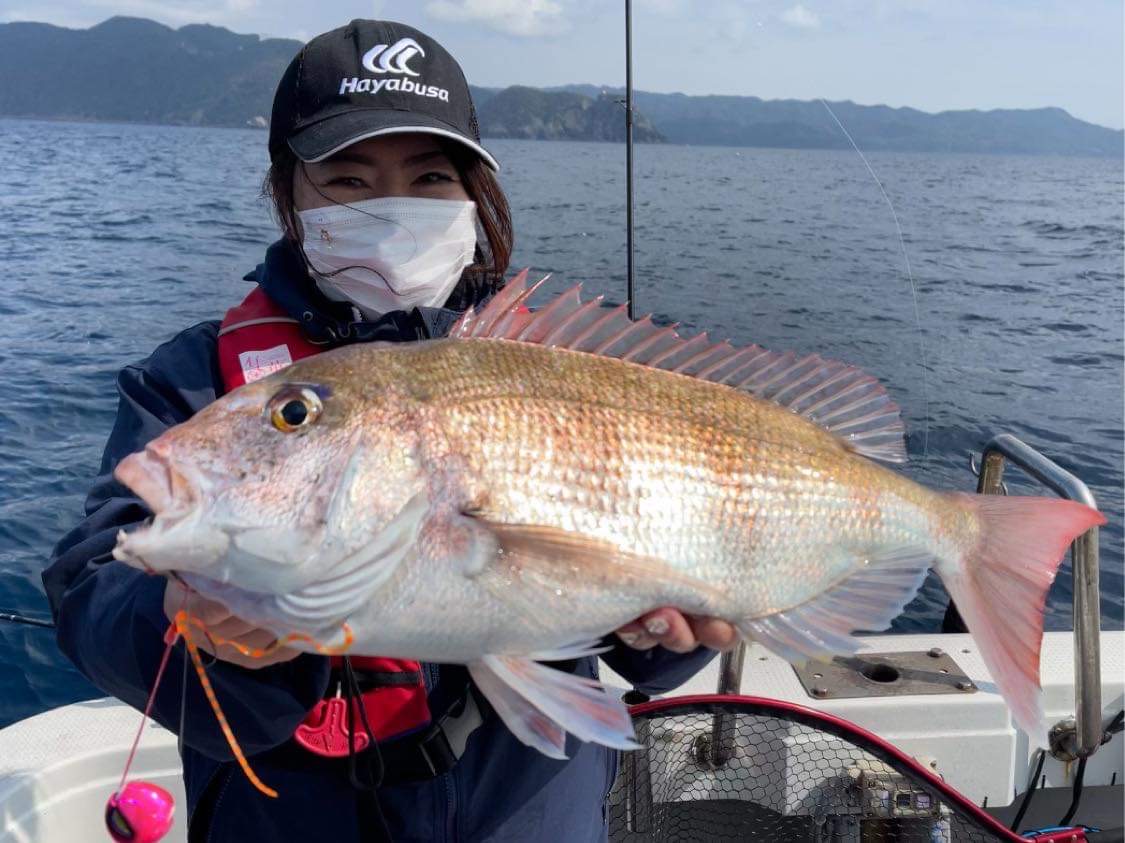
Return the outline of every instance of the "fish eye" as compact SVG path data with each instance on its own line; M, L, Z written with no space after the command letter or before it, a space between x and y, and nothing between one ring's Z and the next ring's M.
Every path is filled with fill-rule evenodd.
M279 413L285 424L291 427L298 427L307 419L308 415L307 409L303 401L296 399L292 399L280 408Z
M269 420L273 427L284 433L291 433L308 427L316 421L323 408L321 400L315 391L307 387L294 387L290 386L283 389L271 398L267 408Z

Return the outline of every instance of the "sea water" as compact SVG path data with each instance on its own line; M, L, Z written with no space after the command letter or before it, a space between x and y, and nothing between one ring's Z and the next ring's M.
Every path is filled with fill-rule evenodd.
M902 407L909 432L910 476L933 487L973 490L970 455L998 432L1012 432L1088 482L1110 522L1101 532L1103 628L1122 628L1122 161L1109 159L875 153L868 157L898 211L916 289L920 331L894 220L875 182L854 152L640 145L636 151L636 294L638 311L736 342L817 353L855 363L879 377ZM53 546L77 521L116 411L115 373L195 321L218 318L252 289L243 279L277 233L260 190L267 161L264 131L0 120L0 534L0 609L46 617L39 576ZM485 141L501 162L517 233L512 265L555 274L554 291L578 282L616 302L625 299L624 150L620 145L554 142ZM52 632L0 622L0 726L52 706L99 694L58 654ZM893 629L925 632L938 628L947 598L932 578ZM1048 629L1071 627L1069 562L1049 595ZM1006 474L1013 495L1035 492L1013 467Z

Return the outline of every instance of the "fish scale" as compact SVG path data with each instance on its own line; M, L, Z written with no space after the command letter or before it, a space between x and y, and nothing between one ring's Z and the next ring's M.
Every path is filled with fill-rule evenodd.
M698 394L723 388L668 373L649 385L647 396L669 410L643 412L589 397L605 395L595 374L576 384L566 366L540 367L541 358L558 355L543 348L472 340L448 351L457 355L459 366L434 365L454 379L465 379L464 372L491 368L496 356L519 359L515 370L539 369L515 402L499 378L493 397L468 384L469 399L451 386L441 392L455 407L433 411L447 417L444 429L477 431L463 449L475 484L493 499L489 514L508 523L547 524L596 536L645 553L660 553L700 578L729 587L755 582L754 593L738 595L738 603L748 616L784 608L822 589L822 580L838 578L839 570L804 571L801 580L806 592L783 602L766 578L802 559L821 557L820 546L835 539L857 543L876 541L880 509L856 506L854 489L879 484L910 489L908 482L872 463L855 461L831 436L818 437L822 461L783 442L783 430L797 418L776 405L754 406L760 403L748 395L735 404L724 428L699 424L698 413L677 414L676 407L697 407L708 400ZM758 535L753 528L763 512L781 513L782 522ZM856 462L850 470L854 477L830 485L825 478L843 472L831 460ZM534 452L522 447L525 426L535 431L543 446ZM660 516L646 515L645 500L666 503ZM750 429L757 422L761 435L750 438L727 431ZM670 524L666 516L679 514L681 524ZM466 366L469 353L485 356ZM448 349L434 348L429 353L442 357ZM803 500L802 508L789 505L791 500Z

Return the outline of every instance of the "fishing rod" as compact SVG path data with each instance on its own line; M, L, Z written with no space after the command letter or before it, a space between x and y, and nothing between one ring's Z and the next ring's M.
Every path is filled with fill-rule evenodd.
M631 321L636 318L634 278L634 232L633 209L634 196L633 185L633 97L632 74L632 27L631 0L625 0L625 36L626 82L625 116L626 136L626 173L627 279L627 298L628 316Z
M15 613L0 611L0 621L8 622L26 625L35 627L51 629L55 628L55 624L49 621L20 615Z

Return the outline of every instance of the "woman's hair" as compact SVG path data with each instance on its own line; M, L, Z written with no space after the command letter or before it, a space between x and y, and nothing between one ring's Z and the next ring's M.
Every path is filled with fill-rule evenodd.
M475 152L459 143L438 139L443 151L458 172L462 184L470 200L476 204L478 220L485 236L485 243L478 243L474 262L465 271L446 304L452 308L464 309L500 287L512 253L514 236L508 201L494 173ZM294 200L294 177L302 163L287 146L271 164L263 183L263 194L272 201L275 215L285 238L299 249L302 241L300 223Z

